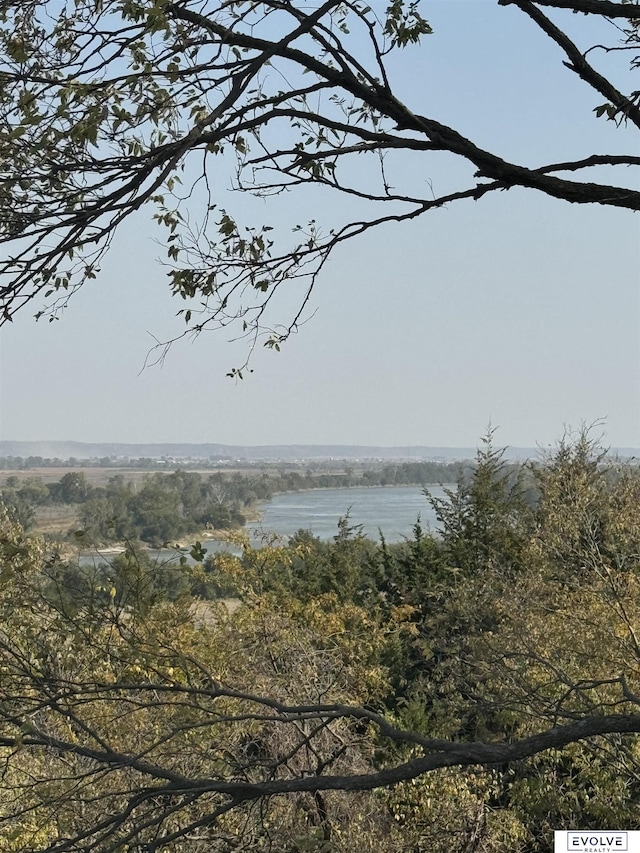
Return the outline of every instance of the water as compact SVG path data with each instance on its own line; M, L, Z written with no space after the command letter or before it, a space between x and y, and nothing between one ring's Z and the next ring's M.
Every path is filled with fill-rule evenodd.
M419 516L424 530L437 528L437 519L420 486L378 488L370 487L358 487L347 489L321 489L276 495L273 499L261 506L263 518L260 524L248 524L253 544L258 547L262 540L261 532L287 537L301 529L308 530L320 539L329 541L338 533L338 520L349 512L350 525L362 525L363 533L373 539L378 541L380 529L388 542L396 542L412 535L413 526ZM79 562L83 565L96 565L107 562L116 555L112 552L99 553L93 552L80 555ZM149 554L160 562L177 560L180 556L175 550L151 549ZM209 554L221 550L239 553L236 549L215 540L204 540L202 544ZM443 486L430 486L429 491L436 497L443 497ZM183 553L190 565L194 562L188 553Z
M437 525L435 514L419 486L377 488L359 487L347 489L328 489L307 491L277 495L262 507L263 514L260 529L287 537L301 529L309 530L322 540L330 540L337 534L339 518L349 513L351 525L363 524L363 532L371 538L378 539L380 529L388 542L396 542L411 536L413 527L419 515L423 529L435 529ZM443 497L443 486L433 486L428 489L436 497ZM252 532L260 528L256 525L249 525Z

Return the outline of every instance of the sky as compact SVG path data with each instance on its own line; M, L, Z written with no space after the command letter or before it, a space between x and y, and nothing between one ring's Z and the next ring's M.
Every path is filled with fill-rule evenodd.
M152 343L183 331L158 258L164 254L157 227L142 213L118 235L96 281L81 289L57 323L35 322L28 309L0 333L0 439L105 442L217 442L231 444L333 444L474 446L491 422L501 444L528 447L555 443L567 428L602 421L603 442L614 447L640 447L640 220L629 211L566 204L529 191L513 190L436 210L411 223L387 226L343 246L329 262L312 297L308 320L278 353L258 348L245 380L230 380L225 373L241 362L247 345L220 330L174 344L163 364L143 367ZM435 33L391 63L392 79L404 103L453 127L498 155L532 166L600 153L640 153L633 131L596 118L592 109L603 101L562 66L559 51L514 7L500 7L492 0L430 0L421 6ZM262 218L285 219L290 209L330 227L336 201L322 193L263 201ZM442 192L460 177L448 160L407 158L394 177ZM589 19L571 16L586 47L604 37ZM291 291L277 304L286 321L300 295ZM216 188L220 208L239 204L226 185ZM603 71L622 63L616 54L596 57ZM589 179L616 182L610 171L600 170ZM627 170L618 178L638 187L637 173Z

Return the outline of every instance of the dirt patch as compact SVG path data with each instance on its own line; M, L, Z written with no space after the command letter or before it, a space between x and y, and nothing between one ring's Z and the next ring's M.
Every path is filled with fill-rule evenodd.
M214 601L208 601L202 600L194 602L190 607L190 611L196 625L209 626L214 625L217 620L218 609L220 604L224 605L229 614L233 614L241 605L241 600L236 598L224 598Z

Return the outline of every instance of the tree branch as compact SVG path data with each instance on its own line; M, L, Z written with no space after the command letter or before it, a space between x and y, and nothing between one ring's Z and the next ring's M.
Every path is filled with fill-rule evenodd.
M569 62L564 64L578 76L606 98L617 108L618 112L627 118L640 128L640 108L632 101L621 93L609 80L595 70L587 61L584 56L570 39L538 9L532 0L508 0L509 5L515 5L531 18L546 34L562 48L568 58Z
M535 0L536 5L544 6L602 16L609 18L622 18L630 20L640 19L640 3L631 3L627 4L611 2L611 0ZM518 0L497 0L500 6L519 5Z

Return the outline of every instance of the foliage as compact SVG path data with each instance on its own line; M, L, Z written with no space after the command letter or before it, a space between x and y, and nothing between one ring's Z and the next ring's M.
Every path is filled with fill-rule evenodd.
M101 259L120 225L146 205L164 232L170 289L184 303L180 311L190 332L233 323L254 342L264 329L266 346L278 349L300 320L317 277L334 248L384 223L409 221L447 203L523 186L572 203L593 203L639 210L640 196L633 182L604 184L575 177L604 164L612 169L640 165L638 155L584 153L589 143L580 139L579 154L546 164L510 161L401 100L392 85L394 57L404 49L420 64L420 41L434 37L416 2L393 0L383 13L357 0L330 0L312 8L305 3L142 0L76 0L71 7L48 0L4 0L0 6L0 203L1 241L7 246L0 269L1 314L7 321L23 306L37 299L40 313L52 317L78 287L99 275ZM555 46L559 61L595 95L595 116L640 128L639 93L628 89L625 73L597 69L602 51L611 59L630 55L637 67L638 4L590 0L498 0L499 6L514 6ZM279 231L266 222L242 223L210 193L220 172L219 158L230 168L234 189L263 197L309 188L363 201L364 216L349 220L347 205L332 204L335 219L324 226L314 220L292 222ZM403 178L395 163L413 158L420 170L432 155L445 154L471 168L473 176L465 188L453 184L438 197ZM543 12L544 6L592 15L597 51L579 46L572 17L563 18L565 30ZM302 303L285 322L270 314L274 296L287 282L297 281Z
M253 509L259 501L268 500L276 493L318 488L338 488L359 485L371 486L416 483L422 485L439 479L454 479L458 464L420 462L380 466L376 469L338 473L309 470L303 474L296 470L265 470L256 474L252 470L230 473L216 472L203 479L200 474L180 468L171 474L158 472L147 476L139 489L121 473L111 477L106 487L92 486L83 472L73 471L63 475L59 482L45 483L37 476L21 480L15 475L9 476L0 492L0 499L25 529L38 525L43 507L71 506L76 512L81 526L71 531L75 541L79 536L85 545L108 544L115 541L138 539L152 544L161 545L207 529L229 530L244 524L246 507Z
M526 536L526 505L524 499L523 472L521 468L509 468L503 460L504 450L495 449L492 442L494 430L490 429L482 440L482 447L478 450L475 467L470 472L462 472L456 490L445 489L446 498L435 498L426 493L439 521L448 565L468 575L484 571L495 563L506 569L509 564L515 572L519 565L521 552Z
M237 505L222 497L211 481L204 483L198 474L178 470L172 474L156 474L147 477L140 489L135 489L131 483L126 483L121 475L111 478L106 488L93 488L90 499L79 508L79 516L83 529L83 539L87 544L122 540L137 539L158 546L178 540L188 534L208 528L229 528L243 524L245 520Z
M333 541L324 543L302 532L286 543L273 538L257 549L236 534L240 554L216 554L199 566L161 566L132 547L105 570L81 571L47 555L5 514L0 537L0 847L9 851L108 851L115 850L246 851L469 851L548 853L553 828L640 827L637 781L640 776L640 631L635 604L640 594L640 478L637 469L608 460L586 433L563 439L555 453L531 468L537 502L523 502L516 472L505 470L500 456L484 441L477 463L439 509L450 524L439 538L415 525L413 538L397 545L370 542L344 518ZM236 602L197 599L193 593L234 590ZM196 542L195 557L206 557Z
M0 738L3 765L0 828L3 849L109 849L125 844L198 850L231 850L240 831L244 850L264 850L275 844L333 840L332 850L347 850L361 831L370 838L370 850L379 849L380 838L371 835L371 811L378 814L377 829L389 824L383 805L361 794L362 816L351 822L343 794L300 793L276 802L269 808L254 808L253 786L265 778L286 782L319 770L347 773L369 770L372 745L369 732L337 712L324 722L296 713L295 705L371 700L384 686L383 673L375 662L385 634L363 611L327 599L303 606L264 598L230 616L222 606L212 605L195 619L188 609L153 601L145 588L136 588L136 608L120 603L115 589L106 601L88 597L73 614L46 599L32 543L23 543L18 527L4 525L5 575L1 598L0 657L3 675L0 703ZM226 779L250 796L235 815L236 797L225 794ZM15 548L10 565L5 558Z
M515 515L504 512L504 492L496 492L494 509L501 514L502 532L496 531L495 542L510 541L515 519L522 513L516 565L511 551L486 553L483 563L439 596L437 611L427 612L421 627L422 648L429 654L420 674L396 709L397 718L420 731L473 740L516 739L538 731L543 720L555 726L596 713L632 714L639 694L636 598L638 594L638 535L640 478L636 469L612 464L585 431L563 440L555 452L533 470L540 498L533 511L522 504L516 491L511 505ZM460 833L479 834L488 849L545 849L553 829L576 827L640 826L635 794L639 743L636 736L622 735L606 741L584 740L561 752L541 753L528 763L517 762L477 781L473 774L435 776L419 783L426 796L448 784L452 801L438 806L446 810L461 797L469 801L452 809L448 825ZM417 819L429 825L427 849L438 849L439 842L432 811L422 813L412 788L398 794L401 808L417 810ZM465 497L474 492L474 483L461 486L456 497ZM474 526L468 526L471 546L476 542ZM459 502L453 499L448 509L456 513ZM479 465L479 485L486 482ZM486 508L486 491L478 508ZM508 824L510 841L502 836ZM497 461L489 454L490 467Z

